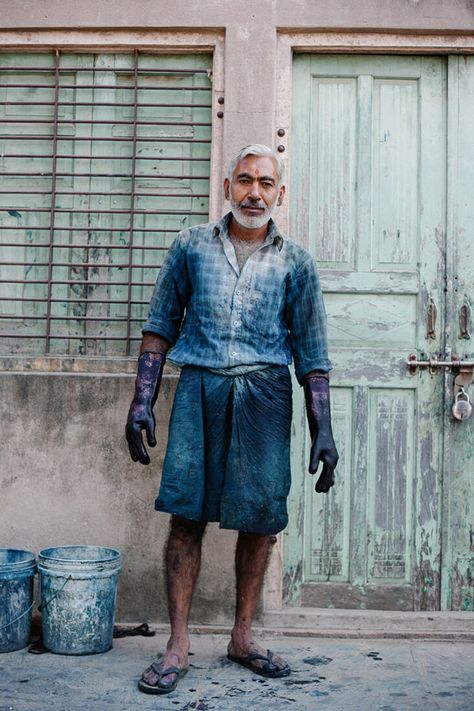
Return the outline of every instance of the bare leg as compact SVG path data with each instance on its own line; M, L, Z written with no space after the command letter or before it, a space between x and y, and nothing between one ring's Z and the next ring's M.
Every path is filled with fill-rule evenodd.
M170 666L176 666L180 668L187 668L188 664L189 640L188 623L194 589L199 574L201 559L201 544L206 525L200 522L187 520L173 515L165 556L167 579L168 609L171 627L171 635L168 641L166 650L161 661L163 668ZM150 667L144 672L142 679L150 685L156 685L158 676ZM176 679L175 675L169 675L162 678L159 685L164 687L167 683L171 683Z
M271 537L267 535L244 533L240 532L237 543L235 560L236 568L236 606L235 621L228 649L229 654L234 657L242 657L257 652L265 655L266 651L254 641L251 628L267 565L271 541ZM273 662L279 670L287 666L285 660L275 656ZM261 660L255 660L252 664L257 667L263 667L266 663Z

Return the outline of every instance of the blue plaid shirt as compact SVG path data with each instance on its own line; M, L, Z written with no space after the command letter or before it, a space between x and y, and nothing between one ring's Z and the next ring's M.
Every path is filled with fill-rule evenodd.
M274 222L270 220L266 238L258 250L251 254L240 272L228 231L231 212L221 220L193 227L180 232L173 242L161 267L151 301L148 319L143 327L143 333L150 332L160 335L173 346L168 355L172 362L212 368L230 368L240 365L270 364L289 365L294 358L296 375L299 380L312 369L327 372L332 369L327 353L326 318L319 280L313 260L306 250L280 234Z

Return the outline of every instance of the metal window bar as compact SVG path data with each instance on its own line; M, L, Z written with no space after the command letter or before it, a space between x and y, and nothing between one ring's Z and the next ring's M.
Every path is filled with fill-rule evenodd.
M132 294L131 279L132 281L133 249L134 223L136 196L136 146L138 113L138 92L137 88L138 80L138 53L135 49L134 63L133 124L132 147L131 182L131 205L129 235L128 262L128 272L129 278L128 282L127 327L127 356L130 355L131 317L131 306L130 302Z
M57 171L57 144L59 113L59 49L55 50L55 80L54 103L53 130L53 153L51 174L52 182L50 210L50 231L48 269L47 315L46 316L46 334L45 343L46 353L49 353L50 349L51 321L51 300L52 292L53 262L53 248L55 233L54 229L55 223L55 214Z
M211 57L206 55L156 55L135 51L125 55L70 53L58 51L33 54L37 64L33 66L32 55L0 53L0 354L31 354L127 356L137 352L141 327L160 265L177 231L208 219L211 130Z
M182 75L191 74L208 73L208 69L187 69L183 68L175 69L167 69L163 68L155 69L148 68L144 69L139 68L137 73L145 73L152 76L155 72L161 75L172 74L178 74ZM29 73L40 72L38 73L45 72L43 68L36 66L22 66L23 71L27 71ZM69 66L62 65L58 70L65 72L69 71L70 72L77 71L78 67L76 66ZM17 66L10 67L4 66L1 70L5 72L12 71L17 71ZM81 72L92 72L97 71L95 67L88 68L86 67L81 67ZM128 70L122 67L119 71L123 74L135 74L134 70ZM110 71L117 72L116 68L101 67L99 71L104 72Z

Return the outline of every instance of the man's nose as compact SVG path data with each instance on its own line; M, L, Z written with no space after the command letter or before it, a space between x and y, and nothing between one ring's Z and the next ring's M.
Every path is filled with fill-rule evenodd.
M251 186L251 191L250 189L249 196L250 198L255 200L259 200L261 196L260 193L260 186L258 182L259 181L254 181Z

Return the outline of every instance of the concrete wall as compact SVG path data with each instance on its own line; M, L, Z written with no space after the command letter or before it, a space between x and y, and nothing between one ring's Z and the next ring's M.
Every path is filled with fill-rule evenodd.
M124 620L166 620L162 564L162 549L167 529L167 516L152 511L166 439L166 426L177 376L170 372L165 378L158 403L159 441L149 468L130 463L123 437L124 421L133 390L133 363L69 361L65 359L12 359L0 363L0 394L3 411L0 472L1 496L0 539L2 546L24 547L36 551L45 546L84 542L120 547L125 560L120 586L118 619ZM0 31L3 46L83 45L85 32L95 32L94 40L100 47L153 42L159 47L160 32L167 30L179 46L192 47L200 33L212 29L221 31L224 38L224 62L225 112L222 144L215 153L216 160L226 162L236 149L253 141L277 145L276 124L280 104L290 98L278 99L282 67L278 60L278 30L305 32L314 50L318 50L311 38L316 32L365 37L369 31L378 32L378 52L393 46L394 37L435 34L453 37L452 45L474 31L474 8L472 0L291 0L170 2L115 0L0 0L3 27ZM232 550L235 534L217 531L214 525L207 538L201 577L192 619L199 622L222 622L231 618L233 603ZM278 566L271 568L271 605L278 601ZM290 73L291 52L282 71Z
M168 515L153 511L153 502L158 488L166 438L166 426L174 394L177 377L172 371L163 380L163 385L155 410L158 422L158 446L151 451L152 463L147 467L130 462L123 434L124 422L133 391L133 376L122 374L4 373L0 376L0 399L4 416L2 425L1 498L0 540L2 546L24 548L35 552L44 547L73 544L93 544L117 547L123 552L123 569L120 581L118 618L125 621L166 619L164 580L162 566L162 550L168 527ZM196 595L193 619L199 622L222 622L231 615L233 596L229 590L232 579L232 560L228 553L234 538L233 532L220 532L214 524L208 533L203 562L204 571Z

